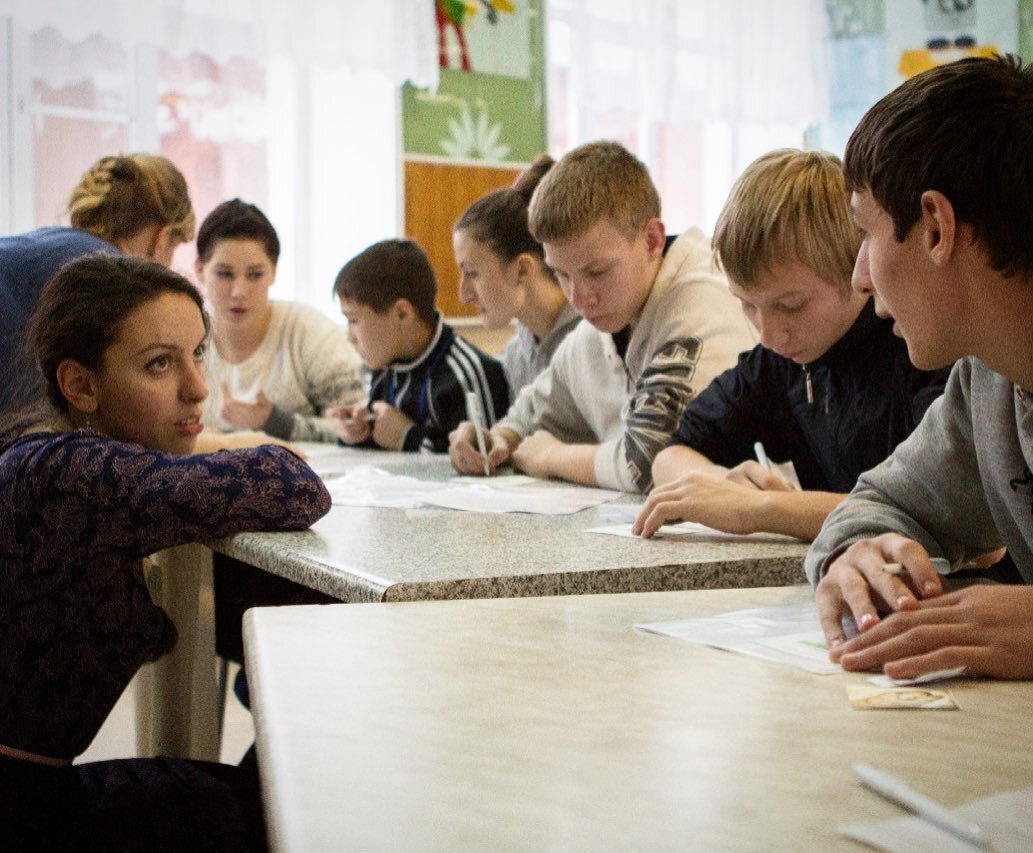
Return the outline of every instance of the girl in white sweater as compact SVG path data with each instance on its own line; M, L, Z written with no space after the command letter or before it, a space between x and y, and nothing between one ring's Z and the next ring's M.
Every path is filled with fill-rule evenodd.
M212 323L212 344L208 351L207 366L210 395L206 404L205 423L220 431L257 430L287 441L336 441L336 432L323 413L330 406L363 404L367 393L360 360L342 328L313 308L298 303L269 300L269 289L274 282L280 242L271 223L257 207L235 198L216 207L203 222L198 232L196 272L208 302Z

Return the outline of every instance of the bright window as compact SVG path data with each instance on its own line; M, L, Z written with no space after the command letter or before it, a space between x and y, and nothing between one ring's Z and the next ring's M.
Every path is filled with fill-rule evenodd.
M283 53L246 57L235 51L171 49L144 42L131 46L105 35L65 31L54 26L27 28L10 18L0 18L0 45L8 46L13 62L0 64L0 233L15 233L50 224L67 224L66 205L69 192L92 162L107 154L152 151L168 157L185 174L198 222L221 201L238 196L263 208L277 229L283 246L273 298L304 300L338 320L341 312L330 296L334 277L345 261L372 242L397 234L400 226L398 84L388 69L301 64ZM192 243L178 248L172 266L193 281L196 250Z
M748 0L691 0L620 3L609 0L551 0L546 4L549 147L557 155L583 143L604 137L620 141L648 165L661 197L664 221L670 234L694 225L710 233L734 180L753 159L774 147L803 147L808 128L826 114L827 84L824 60L826 15L822 0L785 0L775 5Z

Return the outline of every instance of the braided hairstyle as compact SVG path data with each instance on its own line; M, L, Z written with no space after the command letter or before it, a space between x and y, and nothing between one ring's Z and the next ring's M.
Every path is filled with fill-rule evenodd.
M85 171L67 201L72 226L87 231L115 245L131 238L148 226L171 227L173 236L185 242L193 239L196 222L184 177L169 160L161 156L138 153L103 157Z

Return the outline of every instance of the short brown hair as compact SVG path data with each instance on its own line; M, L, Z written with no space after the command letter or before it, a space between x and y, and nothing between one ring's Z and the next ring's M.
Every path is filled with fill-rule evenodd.
M210 260L218 242L222 240L251 240L261 244L273 266L277 264L280 252L280 245L277 233L271 222L257 206L235 198L219 205L204 219L198 231L196 243L198 258L204 264Z
M915 75L877 102L863 117L849 139L844 158L847 186L854 191L868 190L893 221L895 238L902 243L920 216L921 194L929 189L940 192L949 200L959 221L969 224L987 249L992 269L1005 274L1033 275L1033 69L1012 56L988 58L965 58Z
M861 233L853 221L850 209L850 199L839 158L827 152L780 149L765 154L749 165L736 182L718 218L712 243L722 269L740 288L754 286L758 277L779 264L797 262L813 270L823 278L849 289L854 265L861 242Z
M433 270L423 249L414 241L402 239L387 239L371 245L346 263L337 275L334 286L334 293L339 298L367 306L377 313L385 313L398 299L406 299L411 303L420 319L430 326L436 325L436 283Z
M68 209L72 226L87 231L114 244L133 237L148 226L171 227L173 235L185 243L193 239L196 222L184 177L169 160L161 156L138 153L134 154L103 157L84 172L69 198Z
M529 210L529 228L535 239L542 243L579 236L604 218L629 236L635 235L651 218L659 218L661 209L659 196L644 164L617 142L600 141L586 144L574 149L558 161L541 180L531 199Z

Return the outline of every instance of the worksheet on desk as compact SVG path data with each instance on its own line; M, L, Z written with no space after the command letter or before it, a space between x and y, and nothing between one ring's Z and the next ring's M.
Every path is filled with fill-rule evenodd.
M637 624L636 628L690 642L736 652L820 674L827 674L841 671L841 666L829 662L827 649L814 602L802 604L742 610L706 617Z
M570 514L620 497L622 493L614 491L576 486L553 487L549 486L538 487L527 485L497 487L484 481L479 484L446 485L446 487L432 496L432 503L436 506L478 512L522 512L555 515Z
M671 539L675 540L724 542L733 541L768 542L784 542L788 543L801 541L791 537L779 534L762 532L746 534L738 534L725 532L693 522L679 522L681 523L664 525L650 538L660 540ZM587 529L586 532L634 538L631 522L599 526Z
M519 512L552 515L570 514L621 497L621 492L568 485L558 486L554 484L537 486L522 482L515 485L498 486L485 479L472 483L467 480L425 481L413 477L391 474L373 466L365 465L353 468L337 476L325 478L325 483L335 505L350 506L413 508L430 506L482 513Z

